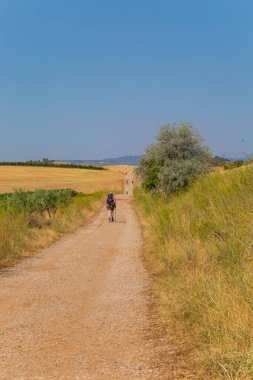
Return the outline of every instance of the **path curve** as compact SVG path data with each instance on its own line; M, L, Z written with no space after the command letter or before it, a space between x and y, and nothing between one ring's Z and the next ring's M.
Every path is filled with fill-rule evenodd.
M66 236L50 247L42 250L32 257L24 260L14 267L2 271L0 275L0 378L11 380L92 379L168 379L168 374L158 361L157 346L156 340L150 337L149 305L150 301L148 293L149 281L140 258L141 234L138 222L130 198L123 196L118 198L117 223L108 223L106 210L104 208L93 221L73 234Z

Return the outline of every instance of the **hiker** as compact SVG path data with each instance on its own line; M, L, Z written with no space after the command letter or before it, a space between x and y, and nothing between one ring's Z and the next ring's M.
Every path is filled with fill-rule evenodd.
M109 222L114 222L114 211L116 208L116 199L113 193L111 192L109 193L108 194L106 200L106 206L109 213L108 218L109 216Z
M126 181L126 186L128 183L128 178Z

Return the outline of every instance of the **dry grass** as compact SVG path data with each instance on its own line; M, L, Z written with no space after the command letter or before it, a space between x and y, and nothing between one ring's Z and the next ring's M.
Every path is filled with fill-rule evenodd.
M71 232L83 225L99 210L104 203L105 192L99 192L89 195L79 195L70 202L67 206L59 208L56 213L50 218L46 214L42 216L36 215L33 217L39 218L41 223L41 227L31 227L29 223L29 219L25 214L19 213L6 213L0 220L0 268L14 264L16 260L23 256L28 256L37 250L47 246L53 242L63 234L67 232Z
M122 165L115 165L111 166L106 166L104 167L111 171L115 173L119 173L121 175L125 176L126 174L129 175L133 175L136 168L136 166Z
M193 372L197 370L202 374L196 379L213 379L248 380L253 379L253 283L252 268L253 264L252 227L253 194L253 168L248 166L247 170L233 170L225 174L218 173L202 178L192 186L190 190L168 199L136 191L136 196L145 233L145 256L154 276L154 288L158 299L162 317L173 327L173 331L180 337L179 341L194 352L194 360L188 362Z
M120 192L123 190L123 175L124 171L122 166L118 167L116 166L103 171L76 169L54 168L32 167L22 167L4 166L0 168L0 193L12 192L16 188L22 188L28 190L33 190L37 188L57 189L58 188L71 188L75 190L89 194L98 191L105 191L109 189Z

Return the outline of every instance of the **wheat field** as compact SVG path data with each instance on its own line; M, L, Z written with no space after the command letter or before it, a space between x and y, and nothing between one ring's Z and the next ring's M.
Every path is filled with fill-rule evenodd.
M114 167L104 171L92 170L60 168L28 167L22 167L4 166L0 168L0 193L12 192L15 188L21 188L27 190L33 190L37 188L55 189L60 188L69 188L89 194L96 191L113 189L114 191L121 192L123 189L123 184L124 172L128 167L124 167L123 171L121 166L119 167Z

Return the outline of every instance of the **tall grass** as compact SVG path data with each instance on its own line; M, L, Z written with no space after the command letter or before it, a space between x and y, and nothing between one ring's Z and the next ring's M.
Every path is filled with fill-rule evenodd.
M164 318L173 325L181 340L190 349L195 349L195 364L202 374L199 378L253 379L253 204L253 168L222 173L218 173L202 178L187 191L167 199L160 196L149 194L136 189L135 195L147 240L145 255L149 266L154 274L156 290Z
M87 195L79 194L68 203L62 203L50 218L47 213L43 215L37 213L28 216L26 212L22 212L19 208L16 213L13 209L9 212L0 207L0 267L12 264L20 257L29 254L39 248L45 247L54 241L63 233L73 231L84 224L90 216L94 214L100 208L105 195L104 191Z

